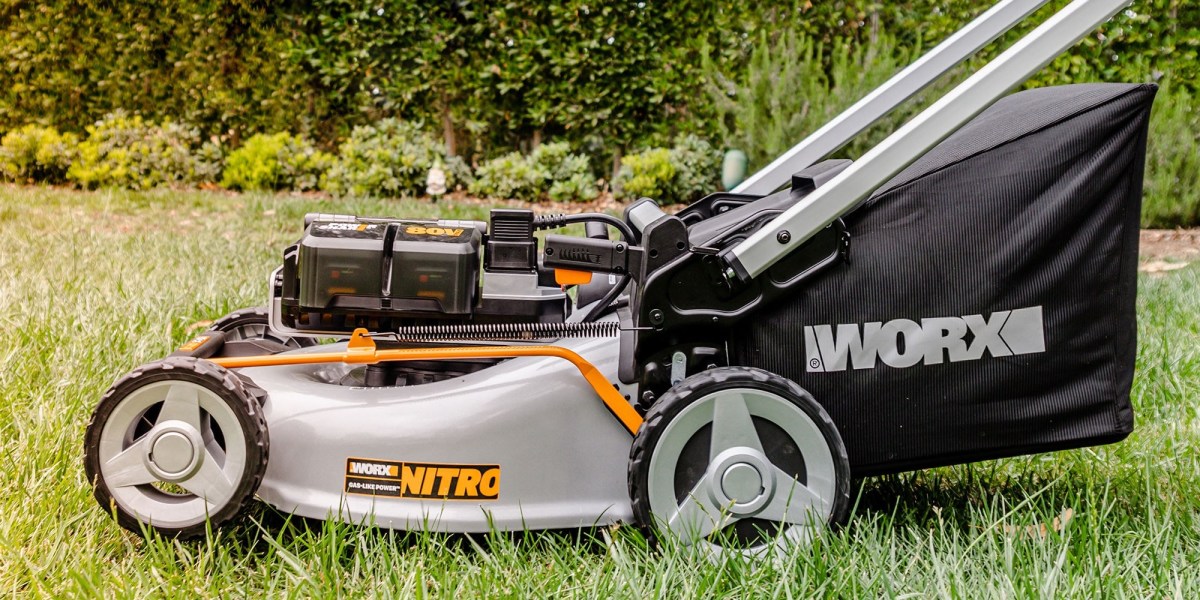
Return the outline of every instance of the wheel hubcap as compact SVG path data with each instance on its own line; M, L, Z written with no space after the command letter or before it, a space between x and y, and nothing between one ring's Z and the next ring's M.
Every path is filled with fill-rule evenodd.
M710 497L714 506L723 508L733 515L749 516L759 511L771 498L775 485L775 470L768 459L761 451L747 447L734 447L721 452L709 467L709 471L702 480L702 484L707 483Z
M150 435L150 441L147 446L146 464L150 471L160 479L169 482L178 482L190 476L200 464L203 454L197 450L204 448L200 432L186 424L178 422L169 422L161 426L156 426Z
M735 505L745 505L762 496L764 491L761 473L752 466L746 463L737 463L726 470L721 479L722 489L727 497L731 498Z

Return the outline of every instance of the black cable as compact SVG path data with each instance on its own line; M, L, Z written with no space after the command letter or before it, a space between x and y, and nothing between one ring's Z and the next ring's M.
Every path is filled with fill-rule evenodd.
M618 281L616 285L607 292L588 313L580 322L589 323L593 322L600 317L619 296L629 284L631 278L627 273Z
M581 223L589 221L596 221L603 222L617 229L628 244L636 244L638 239L632 228L621 219L604 213L580 213L578 214L541 215L534 218L534 225L536 229L551 229L565 226L574 223Z

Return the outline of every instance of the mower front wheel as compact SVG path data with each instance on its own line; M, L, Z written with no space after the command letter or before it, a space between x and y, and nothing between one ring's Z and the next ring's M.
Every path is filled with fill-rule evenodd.
M259 402L241 378L226 369L205 360L188 357L172 357L140 367L117 382L103 397L93 414L85 435L85 470L99 505L114 514L120 526L140 535L146 526L168 536L184 538L203 535L209 523L214 527L232 518L254 494L265 472L268 458L268 433Z

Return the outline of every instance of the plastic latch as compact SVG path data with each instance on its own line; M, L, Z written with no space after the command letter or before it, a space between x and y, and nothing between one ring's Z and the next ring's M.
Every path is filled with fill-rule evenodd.
M556 283L561 286L578 285L583 285L591 282L593 273L588 271L584 271L568 269L556 268L554 272Z

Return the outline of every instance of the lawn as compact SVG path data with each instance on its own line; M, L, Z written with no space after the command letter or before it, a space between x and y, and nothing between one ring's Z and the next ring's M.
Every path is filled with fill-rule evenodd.
M266 275L300 233L303 213L316 210L404 216L483 217L485 207L402 201L335 202L321 198L187 192L78 192L0 186L0 331L6 342L0 349L0 490L0 595L137 597L328 596L599 596L880 597L1200 597L1200 264L1142 277L1139 287L1139 355L1133 397L1138 427L1126 441L1110 446L1017 458L866 480L855 490L857 507L847 526L775 565L714 564L673 548L651 548L634 528L468 537L402 533L316 522L294 522L261 504L207 540L180 543L165 539L143 540L122 530L94 502L82 468L82 436L91 410L109 384L135 365L161 357L187 338L194 324L264 300Z

